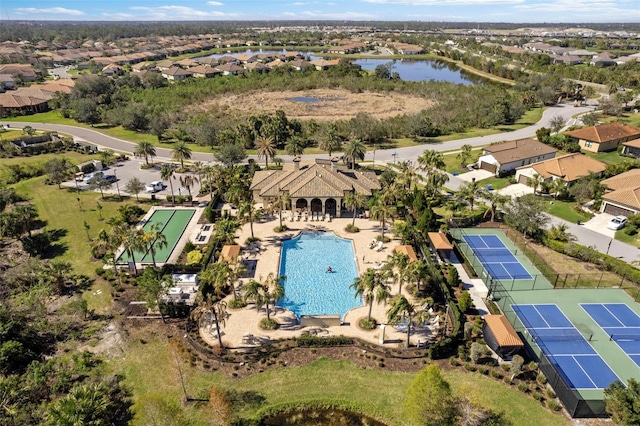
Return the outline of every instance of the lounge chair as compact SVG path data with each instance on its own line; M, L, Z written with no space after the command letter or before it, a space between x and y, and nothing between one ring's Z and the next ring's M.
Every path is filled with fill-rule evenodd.
M373 249L378 252L382 250L383 248L383 241L379 241L375 248Z
M331 217L329 213L326 213L325 215L325 219L328 223L329 222L331 221Z

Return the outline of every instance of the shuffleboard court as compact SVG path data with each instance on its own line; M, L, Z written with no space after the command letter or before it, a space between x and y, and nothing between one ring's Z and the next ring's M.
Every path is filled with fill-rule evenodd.
M133 259L139 263L152 263L154 258L157 263L164 263L168 260L185 230L191 219L195 213L195 209L157 209L151 216L144 225L142 229L148 229L155 224L159 223L161 227L161 232L165 237L167 244L163 247L156 246L154 241L155 254L152 254L148 249L134 252ZM132 262L131 256L125 251L121 255L118 260L119 263Z

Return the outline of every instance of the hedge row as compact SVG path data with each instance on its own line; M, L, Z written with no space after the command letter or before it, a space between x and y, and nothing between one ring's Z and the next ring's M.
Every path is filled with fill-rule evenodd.
M592 248L569 242L563 242L547 238L543 238L543 244L548 247L558 252L583 261L599 265L606 270L614 273L636 284L640 284L640 270L622 260L599 252Z
M312 335L304 334L296 339L296 343L298 347L316 347L337 346L350 345L354 343L353 339L342 335L336 336L320 337Z
M449 305L450 313L453 319L453 329L451 335L441 341L434 344L429 347L428 355L430 359L440 359L448 357L457 350L458 343L461 337L463 337L465 316L460 310L457 303L454 300L451 288L447 286L443 281L440 284L441 289L445 295Z

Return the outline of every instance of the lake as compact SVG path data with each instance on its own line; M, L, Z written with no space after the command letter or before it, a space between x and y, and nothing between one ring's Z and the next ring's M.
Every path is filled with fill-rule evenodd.
M454 64L444 61L422 60L397 60L395 61L387 59L356 59L351 62L361 66L363 70L374 71L377 66L386 64L390 62L394 62L391 72L397 72L402 80L409 81L437 81L448 82L458 84L471 85L484 84L486 80L480 77L462 70ZM244 52L238 52L230 54L219 54L209 55L208 57L218 58L222 56L236 56L240 54L252 55L260 53L277 53L282 54L288 52L285 50L280 51L266 50L248 50ZM319 59L322 56L308 52L294 52L303 54L311 60Z

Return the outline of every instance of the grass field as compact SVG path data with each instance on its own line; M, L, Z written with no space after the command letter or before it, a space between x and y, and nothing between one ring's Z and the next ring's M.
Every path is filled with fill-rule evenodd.
M491 190L497 190L502 189L506 187L510 184L509 181L513 177L491 177L486 179L479 181L483 188L487 188L487 185L491 185Z
M98 155L89 155L83 154L73 151L69 151L60 154L56 153L51 153L28 157L21 157L3 158L0 164L0 181L6 181L8 171L6 166L19 164L28 167L36 167L42 165L55 158L66 158L74 165L93 159L97 159Z
M588 156L597 160L603 162L607 164L617 164L621 163L625 161L629 161L630 159L629 157L625 157L621 155L616 151L610 151L612 152L595 153L587 152L583 152Z
M593 216L588 213L583 211L578 211L576 208L576 203L558 200L551 200L546 197L544 198L540 197L543 201L544 211L555 216L573 223L577 223L579 221L583 222L587 221Z
M346 360L336 361L322 358L301 367L281 367L254 374L245 379L233 380L223 374L203 372L188 366L187 361L182 361L182 371L187 379L187 392L191 397L206 398L212 385L242 393L255 399L264 398L263 402L236 407L236 414L245 417L250 417L270 406L286 403L325 402L340 400L349 401L371 416L380 418L390 425L408 425L403 410L405 391L415 374L363 369ZM143 342L137 341L129 348L127 357L111 361L111 366L115 371L124 373L127 384L134 390L136 415L133 425L149 424L149 417L158 405L172 408L172 415L182 420L183 424L206 425L210 419L207 410L190 405L183 408L180 403L182 393L179 383L176 363L165 342L156 339ZM545 410L538 402L498 381L475 373L468 373L461 370L451 370L443 373L457 395L464 395L482 405L505 413L505 417L513 424L524 425L569 425L569 421L562 416Z

